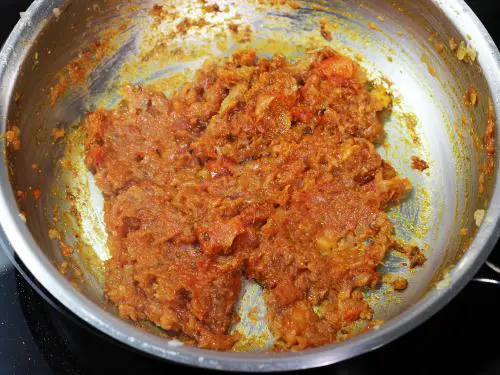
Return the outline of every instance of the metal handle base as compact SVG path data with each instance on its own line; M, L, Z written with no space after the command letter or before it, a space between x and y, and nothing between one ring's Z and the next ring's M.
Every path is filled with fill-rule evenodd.
M487 261L483 267L476 276L473 280L474 281L486 284L490 284L500 286L500 267L496 265L489 261Z

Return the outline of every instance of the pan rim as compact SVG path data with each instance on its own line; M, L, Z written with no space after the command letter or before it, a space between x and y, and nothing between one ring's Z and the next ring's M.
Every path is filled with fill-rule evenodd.
M160 358L189 365L220 370L254 372L283 371L320 367L347 359L378 348L399 337L424 322L448 303L472 278L486 260L500 236L500 169L497 165L495 187L487 213L493 224L485 224L480 228L469 249L450 274L450 287L446 289L434 289L413 306L377 330L356 337L348 341L299 352L265 354L218 352L182 345L157 337L138 328L99 307L72 286L57 270L44 254L24 223L18 216L18 210L5 162L0 167L0 224L6 239L7 252L14 251L34 276L54 298L87 323L109 336L134 348ZM51 14L53 8L63 4L65 0L35 0L16 26L0 52L0 88L7 95L2 95L0 101L0 118L2 129L5 130L10 98L23 56L30 47L22 40L29 40L36 36L45 21ZM465 33L480 36L481 52L479 58L494 101L497 130L500 126L500 80L500 53L488 32L464 0L454 0L446 2L431 0L457 28ZM460 16L455 13L456 7L462 9Z

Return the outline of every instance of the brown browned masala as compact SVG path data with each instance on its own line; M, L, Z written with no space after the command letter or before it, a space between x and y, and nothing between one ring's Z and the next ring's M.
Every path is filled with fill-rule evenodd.
M172 97L138 87L127 87L125 98L116 109L91 112L86 119L86 162L105 198L105 216L112 258L107 262L106 295L118 308L121 315L134 321L150 320L172 335L190 338L200 347L221 350L229 350L238 338L230 329L238 320L235 308L244 278L253 280L263 287L270 328L278 344L288 349L303 349L336 341L338 332L361 320L371 320L373 313L363 296L362 288L373 288L380 282L376 269L394 243L392 226L384 210L390 205L397 203L411 187L377 152L374 145L382 131L380 115L388 103L367 89L365 72L350 59L326 48L309 53L294 64L278 55L270 59L258 58L253 50L238 51L231 59L206 62L191 82L186 84Z

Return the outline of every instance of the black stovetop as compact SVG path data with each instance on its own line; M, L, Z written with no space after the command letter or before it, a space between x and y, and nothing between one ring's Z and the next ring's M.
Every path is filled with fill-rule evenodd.
M0 250L0 375L44 375L127 374L162 374L179 371L194 371L184 367L150 358L129 349L97 333L50 298L40 296L34 289L38 288L35 281L28 276L28 282L14 267ZM345 362L316 370L309 370L302 373L337 374L417 374L451 373L458 374L500 374L500 346L497 341L500 336L500 325L497 320L497 301L500 297L500 287L471 282L449 305L423 325L401 338L375 351ZM485 24L496 40L500 42L500 25L496 21L500 15L500 0L468 0L470 4ZM24 11L31 1L25 0L0 0L0 45L19 18L19 12ZM500 247L493 254L500 258ZM199 373L208 371L194 370Z

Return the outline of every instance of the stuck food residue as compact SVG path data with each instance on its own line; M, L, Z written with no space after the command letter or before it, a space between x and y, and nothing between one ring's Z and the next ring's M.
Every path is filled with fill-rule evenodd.
M82 52L72 61L63 68L56 78L56 84L50 87L49 99L51 106L55 105L60 97L71 87L80 83L82 83L93 70L104 58L108 50L114 33L110 33L106 37L99 40L94 41L88 49Z
M106 297L118 306L120 316L136 321L150 320L168 333L194 342L200 347L221 350L230 350L239 337L231 328L239 320L235 308L244 278L255 281L263 288L267 311L267 321L277 345L289 349L303 349L333 342L361 320L371 321L373 312L364 298L362 288L375 288L380 281L377 269L389 249L394 247L393 228L385 211L390 205L397 204L411 188L409 180L398 177L393 167L378 154L374 144L382 133L381 113L391 104L390 96L380 89L369 91L365 72L351 59L326 48L312 51L292 64L279 54L270 59L259 58L253 50L238 51L230 60L208 60L196 74L193 82L185 84L173 97L139 87L127 86L124 100L113 110L99 109L86 117L86 162L105 198L105 215L111 259L107 262ZM416 246L401 246L399 250L410 258L411 267L423 264L426 259ZM394 287L400 290L406 288L405 280L397 279Z
M396 291L402 291L407 289L408 285L408 280L405 278L398 275L388 274L383 277L383 281L387 284L391 285Z
M467 62L471 64L474 63L477 57L477 53L475 49L468 45L465 41L461 41L456 50L456 55L459 60Z
M20 150L21 146L20 133L20 129L16 126L14 126L7 130L5 134L5 138L7 145L16 151Z
M486 176L490 176L493 174L495 166L496 141L496 137L495 116L493 104L491 100L489 100L488 104L487 121L485 131L483 137L483 143L482 148L485 154L484 162L480 165L479 188L479 193L483 194L485 190L485 182Z
M411 157L412 163L412 168L419 171L423 171L429 168L429 167L428 163L424 160L417 156L413 156Z
M485 214L486 213L485 210L481 209L479 209L474 212L474 220L478 228L481 226L484 220Z
M477 105L479 98L479 94L477 90L474 86L470 86L466 91L464 95L464 103L466 106L473 107Z
M320 32L324 39L328 41L331 41L332 39L332 34L330 30L329 31L330 25L330 24L328 20L324 18L321 18L320 21Z

